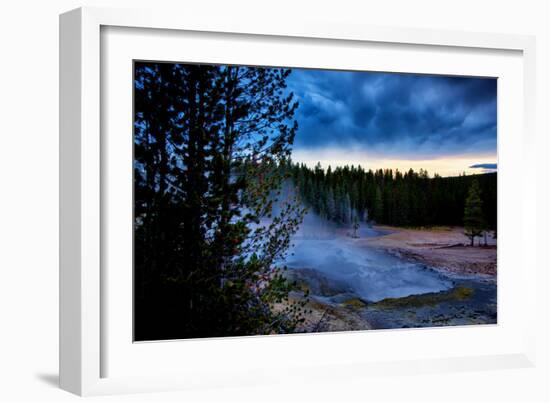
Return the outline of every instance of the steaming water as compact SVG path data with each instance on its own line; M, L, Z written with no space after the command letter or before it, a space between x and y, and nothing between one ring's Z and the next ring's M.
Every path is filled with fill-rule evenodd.
M364 245L359 245L356 239L333 233L331 238L324 235L323 239L315 239L302 233L297 236L285 263L291 269L314 269L330 281L344 285L364 300L375 302L387 298L398 298L416 294L441 291L449 289L453 286L452 281L435 271L420 264L411 263L397 257L386 254ZM384 235L374 230L365 230L359 236L377 236ZM323 235L323 230L317 232Z

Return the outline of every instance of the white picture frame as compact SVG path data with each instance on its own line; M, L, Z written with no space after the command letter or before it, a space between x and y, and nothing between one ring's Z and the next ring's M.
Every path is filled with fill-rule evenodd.
M338 369L338 378L365 376L376 373L397 374L533 366L535 358L534 318L524 317L521 322L510 319L510 325L489 328L482 334L459 328L441 329L434 331L414 330L368 335L364 332L326 335L308 335L242 338L238 341L217 339L187 344L187 348L211 350L220 356L229 344L249 356L240 363L232 356L220 357L230 363L210 372L207 367L192 369L197 357L182 362L152 361L151 356L165 356L181 347L181 342L149 343L137 351L131 348L132 340L126 340L128 349L121 345L113 345L105 329L112 305L106 303L108 294L104 284L106 261L103 240L105 189L105 146L112 146L109 141L102 140L102 132L108 131L102 97L109 90L102 80L102 58L110 53L103 53L102 31L111 27L154 30L167 33L192 32L196 35L216 33L218 38L234 36L253 36L256 42L304 41L306 48L314 41L329 41L334 48L348 44L367 44L417 46L422 48L466 50L481 55L492 52L515 52L515 60L521 64L521 78L513 75L522 107L515 139L504 154L511 168L531 159L534 149L535 40L530 36L374 27L311 21L274 23L233 18L225 20L155 11L94 8L81 8L61 15L60 20L60 384L62 388L80 395L90 395L178 389L219 385L244 385L268 382L296 382L296 378L324 379L327 368ZM421 345L433 339L483 337L488 340L513 335L513 342L505 342L494 351L442 349L433 354L401 357L399 351L387 359L365 359L360 355L355 359L341 360L331 356L314 360L307 347L344 343L378 342L383 337L398 340L408 337ZM526 312L535 312L536 268L534 242L528 242L525 235L535 230L534 178L520 178L522 193L515 196L521 204L516 218L520 221L502 242L520 243L514 257L522 271L509 281L517 284ZM117 371L107 370L106 363L113 350L121 349L130 354L144 354L135 360L145 368L134 373L120 364ZM275 357L288 348L302 350L309 369L305 375L297 363L286 365ZM275 352L263 365L254 361L259 353L267 350ZM502 194L499 189L499 223L507 218L500 211ZM499 186L514 175L505 171L504 180L499 173ZM135 367L131 357L118 354L117 360L128 360ZM499 266L502 262L500 233L499 228ZM514 144L522 150L512 154Z

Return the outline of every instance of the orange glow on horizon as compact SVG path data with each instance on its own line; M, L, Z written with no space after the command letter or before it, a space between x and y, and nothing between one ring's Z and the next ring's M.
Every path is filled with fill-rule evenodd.
M485 163L497 163L497 158L496 154L474 154L447 156L440 156L432 158L414 159L405 159L385 158L381 156L369 155L364 152L356 151L334 150L324 150L316 152L300 151L295 151L292 155L293 162L303 163L310 167L314 167L318 162L325 170L329 165L334 169L335 167L348 165L360 166L364 169L368 170L389 169L405 172L411 169L417 172L421 169L426 170L431 178L436 173L443 177L450 176L457 176L463 174L474 174L484 173L483 169L469 167L476 164Z

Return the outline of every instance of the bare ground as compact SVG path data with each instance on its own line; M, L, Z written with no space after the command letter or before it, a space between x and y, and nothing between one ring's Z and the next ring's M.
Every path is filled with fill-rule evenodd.
M358 241L367 245L385 250L390 253L399 255L442 270L460 274L480 274L496 276L497 257L496 240L488 236L488 246L470 246L462 227L441 227L426 229L407 229L382 226L378 229L389 231L390 234L383 236L363 239Z
M329 304L314 296L310 296L307 303L304 308L305 312L303 316L304 322L295 330L299 333L328 332L359 330L369 330L373 327L357 313L357 304L362 303L358 300L351 300L338 305ZM302 292L290 292L288 302L277 304L272 308L277 312L285 308L288 304L303 301L304 296Z
M470 247L461 227L445 227L414 229L408 229L377 225L374 229L386 235L356 239L348 238L351 242L371 248L376 248L432 267L439 270L460 274L479 274L488 276L496 279L496 267L497 257L496 240L488 237L488 246ZM370 316L359 314L366 308L366 303L358 298L351 298L336 304L326 302L322 296L328 297L344 292L338 284L327 284L310 269L296 269L289 273L291 280L298 280L297 290L290 293L289 298L290 303L303 300L305 290L311 293L306 307L305 322L298 327L297 332L326 332L375 329ZM389 299L371 306L375 309L398 309L401 305L412 306L421 303L422 306L439 303L448 299L464 299L470 296L472 290L462 287L454 290L437 294L428 294L399 299ZM282 310L288 303L274 305L275 310ZM476 323L484 323L476 319Z

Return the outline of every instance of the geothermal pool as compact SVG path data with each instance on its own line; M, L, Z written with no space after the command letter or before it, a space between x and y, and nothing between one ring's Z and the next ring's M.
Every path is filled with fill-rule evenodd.
M399 298L411 295L444 291L453 287L453 282L447 277L436 271L421 264L410 262L357 243L355 239L341 236L328 239L296 239L285 262L289 269L308 269L319 273L338 288L354 294L368 302L375 302L388 298ZM361 237L381 235L374 232L360 234Z

